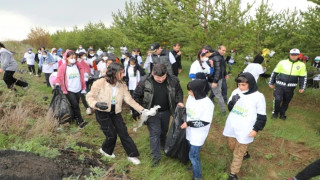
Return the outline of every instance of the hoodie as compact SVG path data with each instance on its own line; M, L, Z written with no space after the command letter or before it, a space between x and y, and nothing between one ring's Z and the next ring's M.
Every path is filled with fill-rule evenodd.
M188 83L188 85L191 89L193 93L196 100L202 99L206 97L208 93L211 89L208 83L205 79L201 80L203 79L196 79Z
M57 55L61 58L63 58L62 51L63 53L63 49L61 48L60 47L57 51Z
M261 64L264 60L264 58L260 55L256 55L254 59L253 63L248 64L246 68L242 71L245 73L246 72L251 73L254 77L256 81L257 82L260 75L261 74L265 73L264 72L263 68Z
M0 51L0 55L1 69L4 71L16 71L18 65L13 56L13 53L12 53L6 49L5 48L1 48Z
M39 67L42 67L44 63L45 64L50 64L50 63L54 64L55 62L55 61L52 55L47 51L44 51L47 53L47 57L45 59L42 54L42 56L41 56L39 64Z

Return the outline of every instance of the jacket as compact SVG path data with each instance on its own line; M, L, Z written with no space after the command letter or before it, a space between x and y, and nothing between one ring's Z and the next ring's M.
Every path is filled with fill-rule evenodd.
M307 76L307 72L306 67L304 63L300 61L294 61L287 59L279 62L272 73L270 78L269 85L271 85L276 84L276 85L285 87L294 88L298 85L298 80L299 82L300 89L304 89L306 88Z
M226 63L223 56L220 55L218 51L215 51L211 57L209 58L212 59L214 62L214 72L212 76L212 78L207 78L212 80L211 81L211 83L216 83L221 79L225 78L226 74Z
M152 75L149 75L145 80L141 80L139 84L135 90L133 96L134 99L146 109L150 109L151 108L154 94L154 90L153 83L154 80ZM183 92L180 85L178 78L176 76L167 74L167 78L165 82L163 83L167 83L168 94L170 110L171 114L174 115L175 110L177 103L181 102L182 104L183 100Z
M42 67L43 64L47 64L52 63L52 64L56 63L56 62L52 55L47 51L46 50L47 54L47 56L45 59L42 55L40 58L39 65L39 67Z
M111 84L107 82L105 78L102 78L94 82L89 93L86 95L86 99L90 107L97 110L106 112L110 112L111 111L112 91L112 86ZM117 114L121 112L122 110L122 104L123 100L129 105L139 112L141 112L144 108L135 101L131 96L125 83L117 83L116 101L115 104L115 113ZM95 106L97 102L103 102L107 103L108 107L108 109L106 110L102 110L98 108Z
M59 67L56 81L56 85L58 85L62 88L61 89L64 94L68 94L68 81L66 73L67 67L67 63L64 63ZM84 79L85 68L81 67L83 66L77 62L77 63L73 64L76 65L78 68L80 73L81 89L84 90L86 89L86 85Z
M6 49L5 48L1 48L0 52L0 56L1 68L3 71L16 71L17 67L18 67L18 65L13 56L13 53L12 53Z
M162 64L166 65L167 70L167 74L173 75L172 66L169 59L169 52L165 51L167 50L162 50L162 53L161 51L160 55L153 54L151 55L152 61L150 69L152 72L153 64Z
M181 55L178 55L176 51L172 50L171 52L175 58L176 59L176 63L172 64L172 68L174 75L178 76L179 72L179 69L182 69L181 60Z

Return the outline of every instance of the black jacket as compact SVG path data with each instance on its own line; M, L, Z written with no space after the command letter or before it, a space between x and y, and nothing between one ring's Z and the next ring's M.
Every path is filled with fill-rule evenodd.
M153 83L154 80L152 75L149 75L145 80L141 80L139 84L135 90L133 96L134 100L144 107L144 108L149 109L153 107L151 107L154 94L154 90ZM174 114L177 103L182 102L183 104L183 92L180 85L179 80L176 76L171 76L167 73L167 79L166 81L168 90L170 111L173 116Z
M171 52L175 58L176 60L177 61L173 64L172 65L172 70L174 75L178 76L179 72L179 69L182 69L181 60L181 55L178 55L176 51L172 50Z
M207 78L210 79L213 83L216 83L221 79L225 78L226 74L226 63L223 56L220 55L218 51L215 51L211 57L208 59L212 59L214 62L214 75L213 73L212 78Z

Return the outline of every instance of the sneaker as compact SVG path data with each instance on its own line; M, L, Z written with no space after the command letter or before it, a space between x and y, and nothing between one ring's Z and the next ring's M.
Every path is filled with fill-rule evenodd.
M284 115L280 115L280 119L285 120L286 120L286 116Z
M155 167L158 166L159 163L161 159L154 159L153 158L151 167Z
M91 108L90 107L86 109L86 113L87 115L91 115L92 113Z
M272 114L271 120L272 119L277 119L278 118L278 114Z
M243 158L243 160L246 160L250 158L250 154L248 152L248 150Z
M37 74L34 76L39 77L39 75Z
M32 72L29 72L30 75L32 75Z
M109 158L115 158L115 155L114 154L110 155L103 151L101 147L100 150L99 148L100 153Z
M80 123L79 122L78 127L82 129L83 128L89 123L84 121Z
M128 160L134 164L135 165L137 165L141 163L139 159L136 157L128 157Z
M237 180L238 179L237 176L238 175L232 174L230 172L228 179L229 180Z

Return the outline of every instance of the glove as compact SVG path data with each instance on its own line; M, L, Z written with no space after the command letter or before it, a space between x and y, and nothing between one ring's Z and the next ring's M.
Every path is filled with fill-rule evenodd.
M53 89L60 90L61 90L61 87L59 85L55 85L55 88Z
M86 90L82 90L81 93L82 94L86 94Z
M240 98L239 94L237 94L233 96L231 100L231 101L234 105Z
M102 110L107 110L108 108L108 107L107 103L103 102L97 102L95 106L96 107Z
M137 111L133 110L132 114L132 118L136 121L137 121L137 119L140 115L141 114Z

